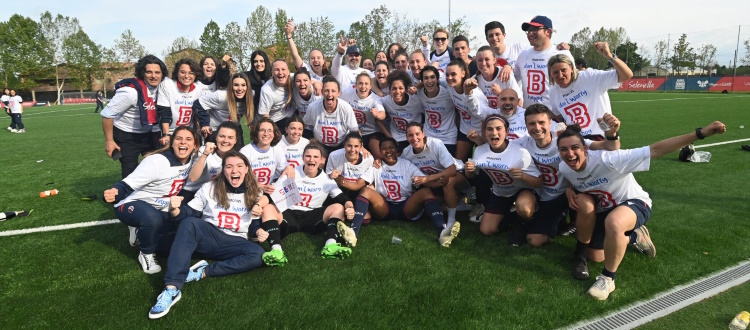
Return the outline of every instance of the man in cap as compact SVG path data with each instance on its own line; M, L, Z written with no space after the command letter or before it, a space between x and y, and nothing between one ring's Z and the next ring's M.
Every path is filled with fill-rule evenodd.
M345 39L342 35L340 38L340 42L337 47L337 52L332 61L331 72L334 77L338 80L341 86L341 91L356 87L355 86L357 75L362 72L368 72L372 78L374 74L368 70L360 67L361 59L361 54L359 49L356 45L356 41L353 39ZM345 58L346 65L342 67L341 63L344 56Z

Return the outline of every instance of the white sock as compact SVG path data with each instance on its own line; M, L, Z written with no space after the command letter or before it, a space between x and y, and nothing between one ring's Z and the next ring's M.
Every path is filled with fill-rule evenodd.
M337 242L335 239L331 238L330 238L328 239L327 239L324 245L333 244Z
M273 244L271 247L272 250L282 250L283 252L281 245L279 244Z
M456 221L456 208L447 208L447 228L451 228Z

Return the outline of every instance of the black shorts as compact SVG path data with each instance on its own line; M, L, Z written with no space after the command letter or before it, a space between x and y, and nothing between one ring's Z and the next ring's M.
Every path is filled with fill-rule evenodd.
M473 141L468 138L466 134L465 134L460 131L458 131L457 134L457 141L463 141L471 144L473 148L476 145Z
M312 233L312 234L324 232L326 229L326 225L322 220L326 208L324 207L319 208L308 211L296 210L286 210L282 213L285 221L287 222L286 230L281 232L285 236L292 233L301 232Z
M637 218L636 223L633 229L625 232L625 236L630 236L634 230L644 225L649 220L651 213L651 209L644 201L636 199L631 199L617 206L624 206L630 208L636 214ZM589 246L590 249L595 249L599 250L603 249L605 237L605 220L608 215L614 208L610 209L596 214L596 221Z
M565 194L562 194L554 199L547 201L538 201L538 210L531 221L527 223L526 229L528 234L543 234L551 237L555 237L558 225L568 209L568 201Z
M387 214L379 220L416 220L420 218L423 212L420 212L414 219L407 217L404 213L404 207L407 201L407 200L400 202L391 202L386 200L386 205L388 210Z
M511 208L514 204L520 193L527 190L532 192L536 196L538 201L538 196L536 192L530 189L522 189L512 196L508 197L502 197L496 195L490 191L489 196L484 203L485 209L484 213L507 215Z
M456 144L444 144L446 148L449 152L451 155L455 156L456 152Z

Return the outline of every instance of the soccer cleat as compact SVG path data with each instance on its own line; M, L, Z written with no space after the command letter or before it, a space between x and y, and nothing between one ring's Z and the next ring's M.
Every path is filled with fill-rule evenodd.
M573 278L580 280L586 280L590 277L588 269L586 257L576 257L574 262L574 266L572 272Z
M651 257L655 257L656 253L655 247L651 239L650 240L650 235L648 230L645 225L635 229L634 232L636 235L636 240L633 244L638 251Z
M139 240L137 236L138 231L138 227L135 227L129 226L129 244L132 246L138 246L139 244Z
M266 252L262 255L262 259L266 265L271 266L284 266L288 261L288 260L283 251L279 249L272 249L270 252Z
M186 278L185 282L189 282L198 281L203 278L203 274L204 270L208 265L208 264L205 260L201 260L192 266L190 268Z
M332 243L324 246L321 252L321 257L328 259L336 258L343 259L349 256L352 252L351 248L346 247L342 247L340 243Z
M161 317L167 314L172 306L176 303L181 299L181 291L174 288L166 288L158 297L156 303L149 312L149 319L156 319Z
M144 254L143 252L139 252L138 260L143 270L147 274L154 274L160 272L161 268L156 259L154 254Z
M456 222L449 228L445 228L441 233L439 237L439 244L444 247L450 247L452 242L458 235L460 231L460 222Z
M476 223L482 222L481 221L481 219L485 209L483 204L479 203L478 203L474 205L473 209L469 212L468 217L469 217L469 221Z
M347 246L355 247L357 243L357 239L356 234L352 228L346 225L342 220L337 223L337 229L338 233L345 242Z
M26 132L25 129L18 129L20 130L16 130L15 133L24 133Z
M606 300L611 292L615 291L615 283L612 279L608 277L603 275L599 275L596 279L595 283L591 286L587 292L587 294L593 297L598 300Z

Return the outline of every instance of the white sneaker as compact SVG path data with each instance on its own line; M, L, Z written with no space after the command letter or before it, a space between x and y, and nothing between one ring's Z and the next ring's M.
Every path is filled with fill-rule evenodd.
M458 235L460 231L460 222L456 222L449 228L445 228L441 233L439 237L439 244L444 247L449 247L452 242Z
M599 275L594 283L586 293L598 300L606 300L611 292L615 291L615 283L612 279L608 277L603 275Z
M26 132L25 129L19 129L21 130L16 130L15 133L24 133Z
M8 132L9 131L13 130L13 127L12 129L9 125L9 127L7 127Z
M145 254L141 252L139 254L138 260L142 267L143 271L147 274L154 274L160 272L161 268L156 259L154 254Z
M138 231L138 227L135 227L129 226L129 244L132 246L138 246L139 244L139 240L137 236Z
M469 214L469 221L476 223L482 222L481 221L481 219L484 212L484 205L480 203L476 203L473 208Z
M19 131L16 129L11 129L9 130L13 133L17 133Z
M344 221L339 221L337 224L337 230L339 234L343 239L347 245L351 247L355 247L357 243L357 239L356 234L353 229L345 224Z

